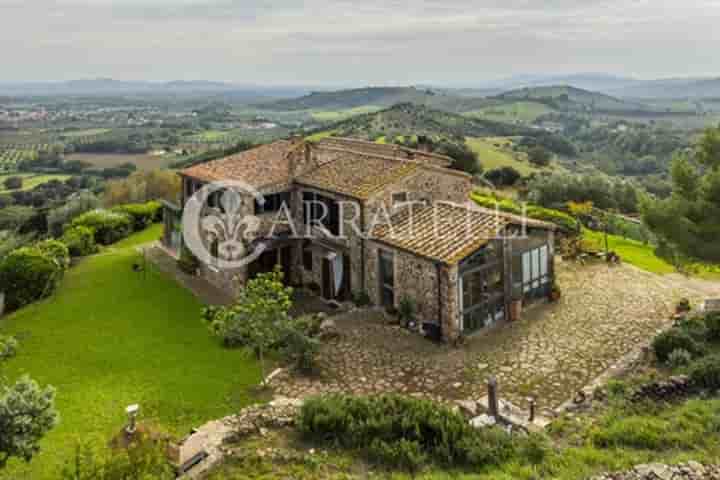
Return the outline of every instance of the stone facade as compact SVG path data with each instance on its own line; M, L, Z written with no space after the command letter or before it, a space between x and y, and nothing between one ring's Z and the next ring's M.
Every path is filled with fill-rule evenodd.
M284 143L285 153L281 160L273 156L273 183L255 186L256 190L264 196L286 192L290 195L289 211L282 209L271 213L255 214L255 197L243 193L237 214L241 217L255 217L254 234L244 236L248 248L254 240L267 242L267 249L278 252L276 260L281 261L280 248L290 247L287 279L291 284L324 286L332 282L322 276L329 271L322 260L340 254L344 260L343 271L349 270L341 293L330 287L331 295L347 301L350 293L366 292L373 304L381 304L378 253L382 248L392 253L394 260L394 306L398 308L404 297L413 300L418 321L438 325L445 341L455 341L462 333L459 268L455 259L445 259L421 252L391 246L382 240L374 241L368 233L378 224L387 224L392 216L402 213L406 201L428 206L443 202L465 205L472 190L471 175L446 168L450 161L447 157L396 146L386 146L350 139L326 139L316 145L294 140ZM304 193L315 193L340 204L340 236L324 234L321 229L306 226L303 216L303 197ZM248 267L220 271L211 262L200 267L200 276L234 297L250 276ZM183 203L203 185L203 180L190 176L183 176ZM227 167L236 175L242 173L242 161L249 161L257 169L263 169L262 159L250 151L245 160L239 159ZM194 175L222 175L223 166L215 164L207 173L195 166L189 171ZM473 255L476 244L465 246L446 234L445 240L464 249L459 256ZM304 263L306 249L312 253L312 269L306 269ZM219 207L210 208L206 206L203 215L221 215ZM503 264L507 272L513 267L509 256ZM346 168L356 165L359 171ZM263 177L254 171L253 178ZM342 169L333 162L341 162Z

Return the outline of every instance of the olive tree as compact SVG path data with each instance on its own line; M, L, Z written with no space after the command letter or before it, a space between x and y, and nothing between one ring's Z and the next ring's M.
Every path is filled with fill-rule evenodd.
M0 422L0 469L4 468L12 457L30 461L39 450L39 441L57 424L59 416L54 406L55 392L54 388L49 386L42 388L28 376L24 376L12 385L5 385L3 380L0 380ZM0 363L16 354L17 343L14 339L0 336Z

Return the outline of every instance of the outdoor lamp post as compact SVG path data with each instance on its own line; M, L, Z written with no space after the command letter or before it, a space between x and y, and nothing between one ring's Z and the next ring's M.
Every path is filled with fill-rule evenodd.
M139 411L139 404L134 404L126 407L126 413L128 417L128 424L125 430L128 435L133 435L136 431L136 421L137 415Z

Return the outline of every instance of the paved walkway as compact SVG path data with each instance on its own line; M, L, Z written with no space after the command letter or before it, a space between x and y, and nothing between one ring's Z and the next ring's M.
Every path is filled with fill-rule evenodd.
M323 345L321 354L322 378L308 379L286 372L272 380L277 393L293 397L329 392L368 394L391 391L444 400L482 397L485 393L485 380L490 374L497 375L502 396L520 406L526 406L528 395L537 398L540 409L548 414L625 355L647 343L661 330L669 325L672 311L677 301L684 296L699 300L702 296L676 283L628 266L609 267L604 264L580 267L570 263L558 267L558 279L564 296L558 304L537 306L526 312L520 322L502 326L470 341L459 349L432 343L400 328L387 325L381 312L360 311L339 317L337 321L342 333L340 339Z

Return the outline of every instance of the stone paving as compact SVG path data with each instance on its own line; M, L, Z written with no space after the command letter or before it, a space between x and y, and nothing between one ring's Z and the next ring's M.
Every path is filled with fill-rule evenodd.
M275 377L272 384L278 394L297 397L330 392L365 394L397 392L447 401L470 398L478 399L486 394L485 379L492 374L498 378L501 396L524 408L529 396L536 397L541 412L547 415L627 354L647 344L656 333L669 326L674 305L682 296L698 300L702 297L684 286L629 266L621 266L560 264L557 270L563 297L557 304L538 305L525 312L521 321L501 326L467 342L459 348L431 343L415 334L391 325L380 311L362 310L334 317L342 336L323 345L320 357L322 375L317 378L306 378L287 371Z

